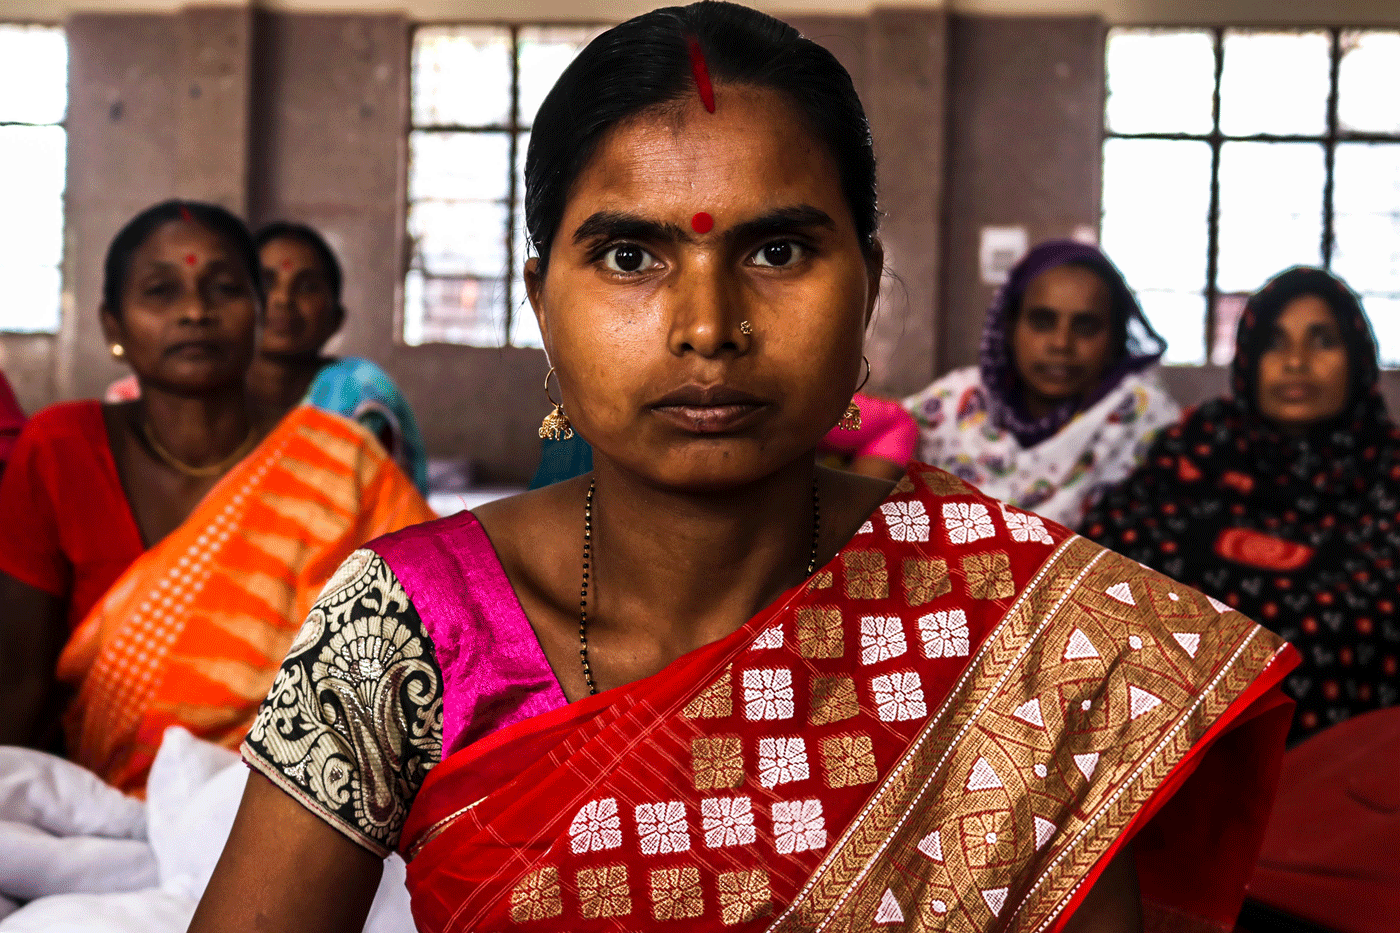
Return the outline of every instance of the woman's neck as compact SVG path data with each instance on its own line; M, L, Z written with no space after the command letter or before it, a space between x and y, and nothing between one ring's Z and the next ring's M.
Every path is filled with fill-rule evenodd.
M258 354L248 372L247 381L248 392L256 401L278 412L285 412L299 403L306 395L317 374L328 360L320 355L296 356L279 356Z
M1026 413L1033 419L1038 420L1048 415L1065 403L1067 399L1053 399L1036 393L1023 385L1020 392L1022 405Z
M728 635L787 590L805 580L813 552L814 521L820 508L817 566L829 560L890 489L891 483L818 468L805 458L758 482L726 493L685 494L659 489L600 459L596 462L589 606L590 630L608 630L613 639L648 641L665 654L675 656ZM820 506L814 505L814 481Z
M189 396L172 393L158 387L143 386L142 397L131 409L138 423L133 426L139 436L147 430L163 450L181 462L192 467L198 467L222 461L248 441L262 420L243 386L235 384L224 390L206 395Z

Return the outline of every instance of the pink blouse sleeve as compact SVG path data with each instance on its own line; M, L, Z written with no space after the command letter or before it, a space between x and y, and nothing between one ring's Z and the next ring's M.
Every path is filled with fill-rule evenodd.
M874 457L886 460L902 467L913 458L919 439L918 427L914 419L897 401L858 394L853 398L861 410L862 427L855 431L847 431L837 427L827 434L820 446L821 451L839 453L854 457Z

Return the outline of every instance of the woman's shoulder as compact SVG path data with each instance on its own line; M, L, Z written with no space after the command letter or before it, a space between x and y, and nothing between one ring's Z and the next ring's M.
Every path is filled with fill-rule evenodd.
M1160 364L1153 363L1138 371L1124 376L1119 388L1142 394L1155 401L1166 403L1179 410L1179 406L1165 380Z
M475 551L477 557L485 556L483 548L489 548L490 541L486 539L476 515L470 511L463 511L453 515L408 526L370 541L362 548L387 561L391 566L414 567L443 554L463 550Z
M89 461L88 453L99 453L108 447L108 438L102 403L92 398L52 404L37 412L25 423L16 440L9 463L13 467L23 463L55 462L63 466L72 466L79 461Z
M981 385L981 374L978 366L969 366L952 370L937 378L921 390L905 399L905 406L912 409L918 403L963 391L968 388Z
M348 391L362 394L371 391L382 393L386 391L398 392L396 385L386 370L372 360L358 357L346 356L333 360L319 370L308 391L308 397L320 405L319 397L328 394L343 394Z
M45 407L30 417L24 429L27 434L48 436L73 435L90 436L95 430L103 427L103 404L97 399L80 399L55 403Z

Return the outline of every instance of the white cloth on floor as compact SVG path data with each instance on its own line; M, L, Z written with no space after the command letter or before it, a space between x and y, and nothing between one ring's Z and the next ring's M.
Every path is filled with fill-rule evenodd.
M81 767L41 752L0 747L0 933L184 933L223 849L247 780L247 769L234 753L198 739L179 727L167 729L150 774L146 802L124 796ZM365 928L366 933L413 933L402 859L390 856ZM6 904L29 900L17 910Z
M64 893L128 891L151 887L158 883L155 855L146 841L146 813L141 801L125 796L80 766L37 751L13 747L0 747L0 895L12 901L25 901Z

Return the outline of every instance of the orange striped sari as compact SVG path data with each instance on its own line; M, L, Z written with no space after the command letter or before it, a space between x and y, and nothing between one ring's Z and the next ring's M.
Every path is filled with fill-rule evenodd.
M366 430L346 419L305 406L291 411L259 446L219 481L180 527L135 561L76 629L60 656L57 676L77 690L64 721L69 756L124 791L141 792L165 728L179 724L201 737L235 749L247 731L293 637L325 582L348 553L375 537L434 517L417 490Z

